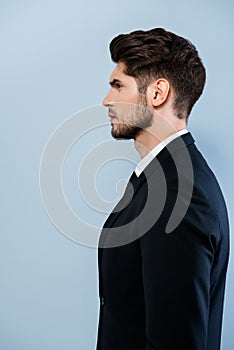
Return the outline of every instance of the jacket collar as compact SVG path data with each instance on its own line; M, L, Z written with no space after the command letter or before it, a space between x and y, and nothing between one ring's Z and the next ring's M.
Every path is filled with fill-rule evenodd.
M136 194L140 187L145 181L151 177L154 172L157 171L168 158L173 157L173 154L179 150L187 147L195 142L190 132L181 136L180 136L169 143L147 166L138 178L135 176L130 178L130 180L126 188L124 195L120 201L109 216L104 224L105 232L104 236L101 235L99 241L103 248L103 241L105 241L107 233L106 229L111 228L121 213L131 200L132 196Z
M159 152L156 156L146 167L139 177L141 183L143 182L157 170L158 166L162 166L162 165L169 157L173 157L173 156L177 151L186 147L195 142L195 141L190 132L189 132L185 134L181 136L180 136L173 140Z

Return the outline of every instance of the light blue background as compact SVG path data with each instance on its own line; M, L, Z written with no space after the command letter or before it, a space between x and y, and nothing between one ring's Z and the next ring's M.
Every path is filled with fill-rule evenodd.
M230 0L164 1L122 1L103 0L98 2L65 0L31 1L0 0L0 59L1 162L1 230L0 253L0 350L60 350L95 349L98 315L97 250L74 243L59 232L51 222L44 209L41 198L39 184L39 169L42 152L49 137L58 125L69 116L78 111L100 103L107 91L109 75L113 67L109 57L108 46L110 39L119 33L161 26L188 38L195 43L207 68L208 77L204 95L193 110L189 125L197 143L220 181L227 203L232 224L234 207L233 122L233 71L234 53L233 44L234 22L234 2ZM234 307L233 261L231 257L226 292L223 332L222 350L234 349L233 325ZM76 179L68 174L77 172L78 166L73 151L73 159L64 175L70 183L66 190L73 192L72 202L77 195L73 189ZM130 169L129 164L122 164L115 169L116 179L121 175L128 176ZM104 191L111 175L111 166L100 184L100 191ZM103 138L109 138L109 130L103 130Z

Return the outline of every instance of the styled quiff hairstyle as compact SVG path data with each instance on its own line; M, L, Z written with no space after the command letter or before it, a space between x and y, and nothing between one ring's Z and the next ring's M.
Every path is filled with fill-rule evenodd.
M146 31L140 30L132 32L128 34L120 34L111 41L110 46L111 59L116 63L122 62L126 65L125 74L134 77L137 83L139 92L143 94L146 93L147 87L154 81L160 78L164 78L168 80L174 90L175 96L173 106L175 113L179 119L187 118L190 113L193 106L202 93L204 87L206 76L205 69L195 47L190 41L171 32L166 31L162 28L156 28Z

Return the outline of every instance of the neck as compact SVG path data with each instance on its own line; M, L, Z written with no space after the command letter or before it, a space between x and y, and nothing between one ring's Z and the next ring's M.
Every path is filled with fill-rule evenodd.
M173 126L166 123L166 129L165 127L157 128L153 125L147 129L141 130L134 140L134 144L135 148L142 158L143 158L154 148L164 140L171 135L185 128L186 128L186 123L180 123L180 125L173 125Z
M142 130L136 137L134 141L134 144L135 148L142 158L144 158L152 149L158 145L161 141L158 139L153 135L145 130Z

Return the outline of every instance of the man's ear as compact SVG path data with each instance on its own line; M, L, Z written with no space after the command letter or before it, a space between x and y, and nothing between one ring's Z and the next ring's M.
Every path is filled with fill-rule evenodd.
M148 90L148 97L150 104L154 107L158 107L164 103L167 99L169 94L170 88L170 86L169 81L163 78L160 78L156 80L156 81L149 85Z

